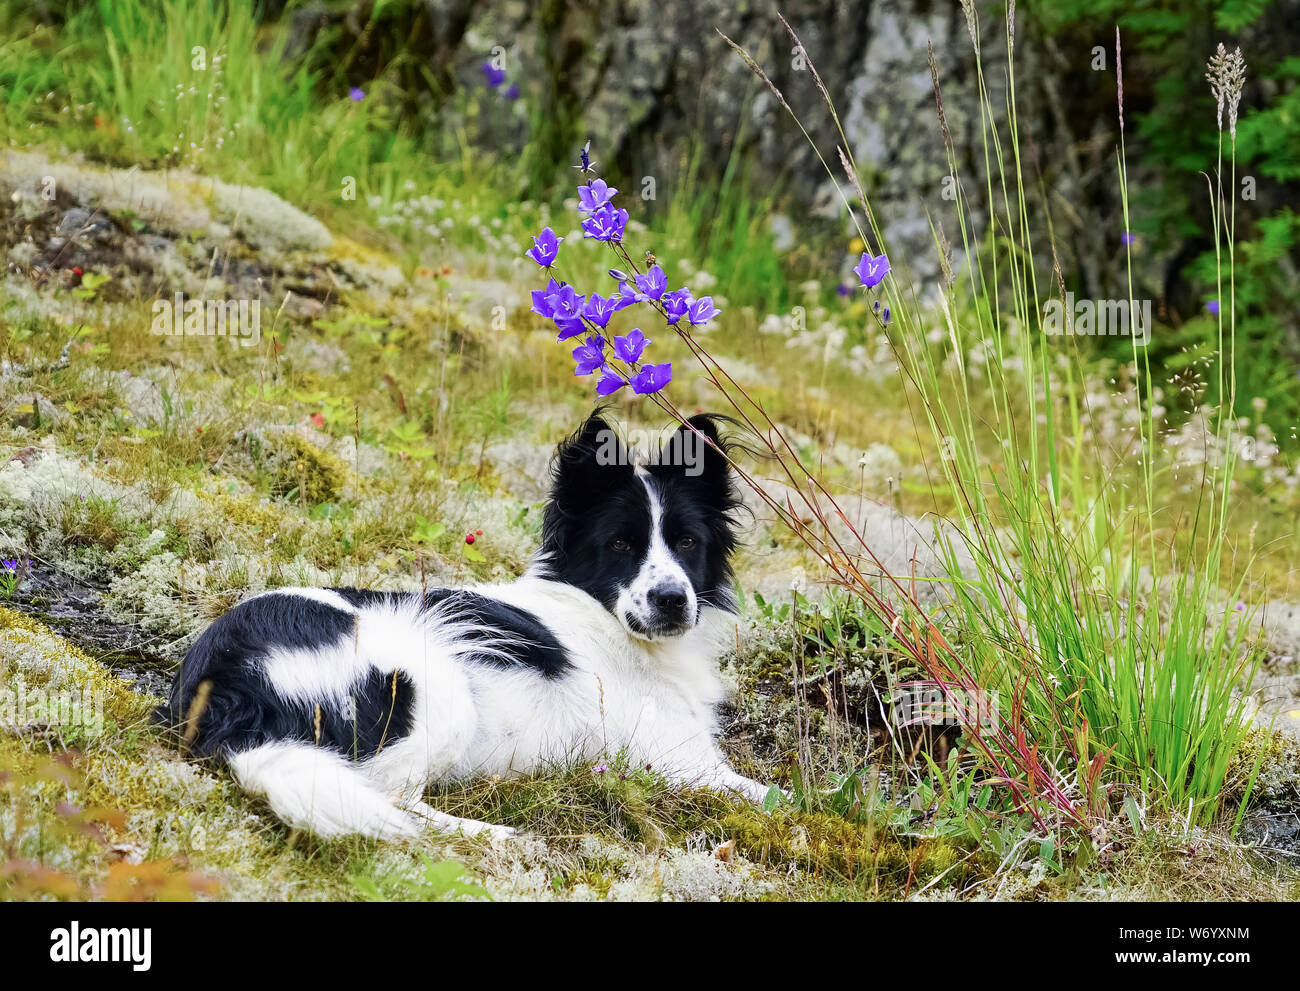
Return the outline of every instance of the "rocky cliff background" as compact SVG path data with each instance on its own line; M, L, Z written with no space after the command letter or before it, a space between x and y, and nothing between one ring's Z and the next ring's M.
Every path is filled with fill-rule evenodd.
M748 49L838 173L834 149L843 141L807 66L811 58L841 114L844 138L867 173L867 191L893 253L924 282L942 275L930 221L960 241L935 93L936 76L964 187L976 222L988 222L984 133L977 112L980 82L971 38L978 38L992 106L1005 107L1008 61L1002 5L976 4L973 20L960 3L890 0L850 2L680 0L600 2L445 0L313 4L291 12L270 4L263 16L292 18L295 54L313 50L324 81L367 87L378 77L391 81L380 95L410 124L437 144L465 125L488 155L520 150L520 195L552 195L578 147L589 138L612 174L653 178L657 201L735 181L774 197L781 211L772 235L795 256L830 229L847 230L841 198L790 114L720 35ZM1123 86L1132 224L1147 260L1138 274L1137 294L1155 299L1161 319L1177 326L1200 312L1207 287L1192 263L1212 248L1205 180L1190 164L1215 143L1215 103L1203 78L1206 58L1221 40L1243 48L1253 80L1243 98L1240 176L1254 176L1254 199L1241 201L1239 222L1247 237L1264 238L1259 222L1285 217L1270 237L1286 242L1270 258L1284 305L1270 331L1291 357L1297 354L1294 205L1298 195L1296 63L1300 2L1180 4L1180 12L1140 12L1118 3L1029 2L1016 9L1015 85L1025 170L1051 217L1036 233L1045 268L1060 267L1062 283L1082 298L1125 294L1124 226L1114 150L1118 137L1116 27L1122 28ZM462 96L484 88L483 62L497 61L518 93L506 113L490 113ZM804 46L801 54L779 22L784 14Z

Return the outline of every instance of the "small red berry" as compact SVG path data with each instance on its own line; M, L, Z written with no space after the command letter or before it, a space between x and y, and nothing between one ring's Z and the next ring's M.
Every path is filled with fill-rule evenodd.
M483 530L479 529L475 531L476 535L482 536L481 535L483 534Z
M465 542L472 545L475 541L475 535L471 533L466 535Z

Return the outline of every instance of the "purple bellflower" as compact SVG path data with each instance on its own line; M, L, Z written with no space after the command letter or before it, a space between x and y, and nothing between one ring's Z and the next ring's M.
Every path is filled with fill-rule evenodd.
M632 380L633 391L642 395L651 394L659 391L669 384L672 378L671 362L661 364L646 364Z
M531 295L533 303L531 311L547 319L551 319L553 315L552 305L548 302L548 297L560 292L562 284L551 278L546 289L542 290L532 290Z
M637 291L635 299L639 302L644 302L652 300L659 300L667 290L667 281L666 276L661 267L656 264L647 273L636 275L635 282Z
M575 376L585 376L605 366L606 362L604 351L606 341L599 335L593 334L587 337L586 342L574 349L572 353L576 363Z
M699 325L706 324L721 312L715 307L711 296L705 296L693 301L689 305L687 312L688 321L693 325Z
M624 378L607 365L602 370L602 377L597 384L597 394L602 397L611 395L628 384Z
M579 209L584 212L591 213L609 204L618 190L610 186L602 179L597 178L587 185L578 187L579 201Z
M606 299L593 291L588 297L581 314L589 321L602 329L606 328L614 313L620 308L617 301L613 298Z
M547 226L538 235L533 237L534 246L525 254L543 268L550 268L554 263L558 255L559 246L565 239L556 235L552 228Z
M638 300L636 290L630 282L622 282L619 288L619 295L617 303L617 309L623 309L634 304Z
M628 364L633 364L639 361L646 347L650 342L639 328L631 330L626 336L615 336L614 341L614 350L619 359Z
M586 237L608 242L612 241L621 242L629 217L628 210L616 208L608 203L595 211L581 224Z
M874 257L868 252L864 252L858 264L853 270L858 276L863 287L872 288L879 284L890 270L890 264L885 254Z
M667 319L667 323L671 326L676 325L682 317L686 316L690 306L694 301L688 288L684 287L676 291L664 293L661 299L661 304L664 308Z
M550 310L549 318L553 319L560 331L558 340L562 341L581 333L586 328L581 318L585 297L566 284L561 284L557 291L545 297Z

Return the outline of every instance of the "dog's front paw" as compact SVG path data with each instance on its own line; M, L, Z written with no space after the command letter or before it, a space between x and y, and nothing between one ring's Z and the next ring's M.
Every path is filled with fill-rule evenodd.
M754 804L765 805L768 796L773 786L736 774L733 779L727 783L728 790L738 794Z
M494 843L511 839L521 835L517 828L469 819L460 819L456 823L444 828L449 831L457 832L466 837L473 837L486 839Z
M454 832L469 837L483 837L493 841L504 840L518 836L519 832L515 828L471 819L453 816L435 809L420 800L410 805L411 811L422 818L426 824L441 832L450 833Z
M482 823L471 831L466 830L467 835L481 836L493 841L513 839L521 835L520 831L516 828L497 824Z

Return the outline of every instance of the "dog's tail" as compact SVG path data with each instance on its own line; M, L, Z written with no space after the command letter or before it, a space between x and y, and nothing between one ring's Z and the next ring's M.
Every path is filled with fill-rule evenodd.
M308 830L324 838L358 833L375 838L390 839L420 835L417 820L398 808L369 782L357 767L340 754L304 743L276 742L229 754L228 763L237 780L247 791L264 797L278 816L289 825Z

